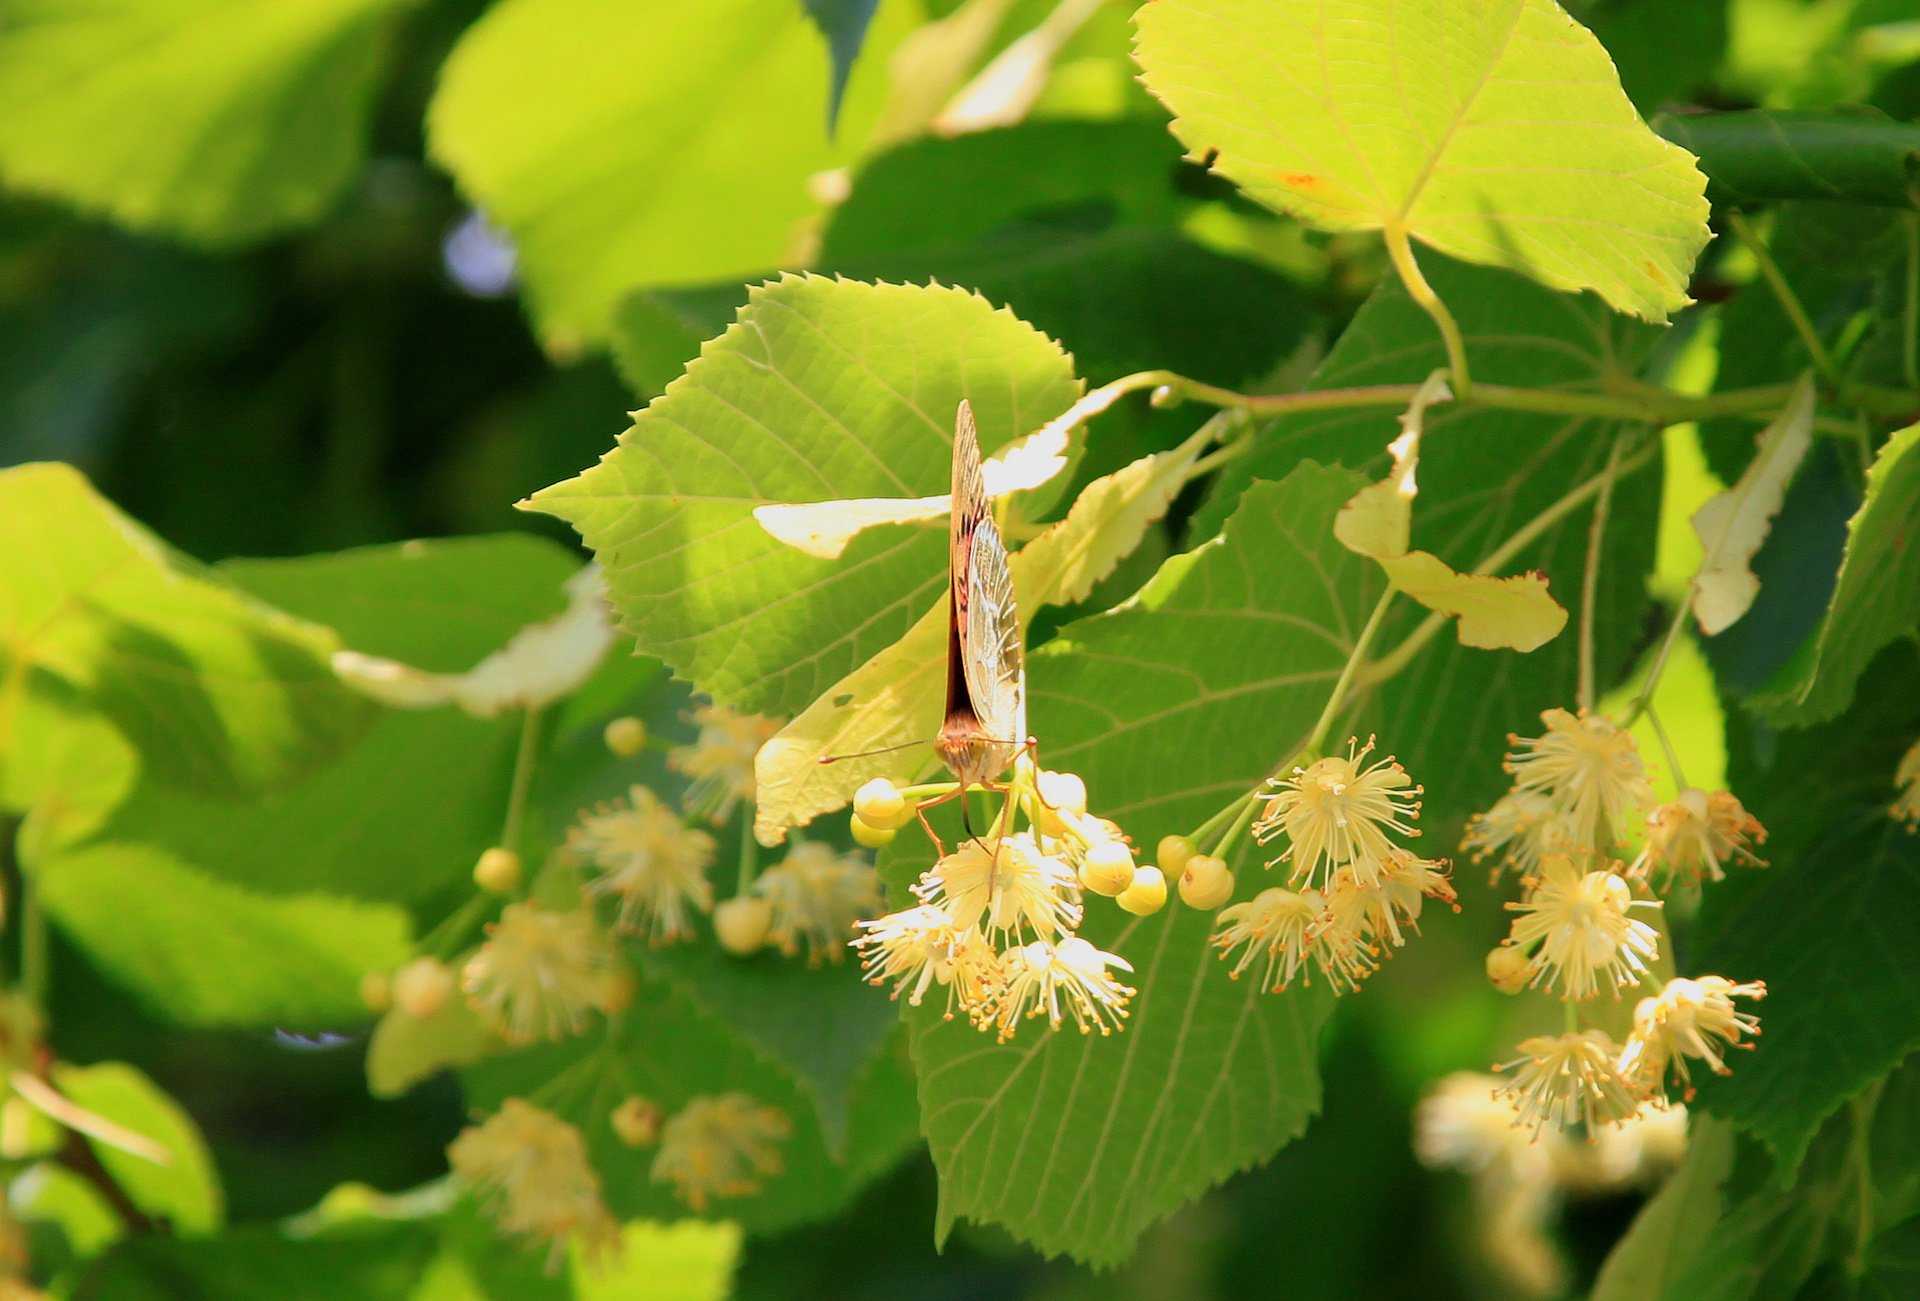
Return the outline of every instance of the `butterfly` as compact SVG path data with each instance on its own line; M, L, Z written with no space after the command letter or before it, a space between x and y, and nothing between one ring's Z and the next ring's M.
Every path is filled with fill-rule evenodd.
M989 509L976 425L970 404L963 398L957 409L952 456L952 485L949 539L949 623L947 692L944 719L933 747L961 784L961 789L993 780L1013 762L1026 737L1026 694L1021 637L1007 552Z

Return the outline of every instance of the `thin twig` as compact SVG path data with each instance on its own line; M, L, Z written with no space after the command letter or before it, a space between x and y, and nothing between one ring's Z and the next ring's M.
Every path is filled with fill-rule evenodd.
M1582 608L1579 638L1577 702L1581 712L1592 711L1595 693L1594 631L1598 578L1605 530L1623 439L1617 435L1611 446L1591 521L1582 591Z

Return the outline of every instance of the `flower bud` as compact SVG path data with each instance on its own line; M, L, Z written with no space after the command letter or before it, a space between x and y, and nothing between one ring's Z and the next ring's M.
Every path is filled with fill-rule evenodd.
M503 895L513 892L521 884L522 866L519 856L509 849L496 846L484 851L477 860L473 873L474 882L482 890L492 894Z
M662 1111L658 1104L648 1099L636 1095L625 1098L611 1113L609 1119L611 1127L622 1142L631 1147L649 1146L657 1141L662 1119Z
M893 782L883 777L877 777L862 785L856 792L853 799L853 815L870 828L885 831L893 831L905 825L913 815L913 809Z
M765 944L772 918L772 907L769 900L756 895L742 895L723 901L714 909L713 920L717 936L722 947L736 956L748 956L756 952Z
M1163 873L1157 866L1143 865L1135 870L1130 884L1114 900L1123 910L1138 916L1147 916L1159 911L1167 901L1167 883Z
M851 817L850 824L852 839L860 846L871 849L879 849L891 842L897 834L895 830L876 827L867 823L856 814Z
M1223 859L1208 855L1194 854L1188 858L1178 881L1179 894L1184 903L1197 910L1209 911L1221 907L1232 897L1235 883L1234 875Z
M392 997L394 1005L407 1016L422 1019L432 1016L444 1007L454 988L454 975L446 965L430 957L420 957L406 964L395 973L392 980Z
M359 986L360 998L369 1011L378 1014L386 1012L392 1004L392 983L389 974L383 971L367 971L362 977Z
M1057 810L1064 810L1077 814L1084 814L1087 809L1087 792L1083 779L1073 772L1042 771L1038 776L1036 784L1039 796L1045 804Z
M1189 861L1199 852L1192 840L1185 835L1171 834L1161 838L1157 847L1157 862L1164 872L1178 876L1183 873Z
M1136 868L1130 848L1121 840L1102 840L1088 846L1077 873L1081 884L1090 892L1115 898L1131 886L1135 878Z
M632 758L644 751L648 738L648 730L644 721L636 717L628 716L612 720L606 726L603 733L603 740L608 750L618 758Z
M1531 962L1525 951L1516 945L1502 944L1490 950L1485 958L1485 970L1490 983L1500 992L1512 995L1521 992L1527 984Z

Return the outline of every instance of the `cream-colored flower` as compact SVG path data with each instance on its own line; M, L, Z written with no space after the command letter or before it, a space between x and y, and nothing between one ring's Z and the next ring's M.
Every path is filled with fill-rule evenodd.
M1254 825L1257 837L1264 844L1284 832L1290 841L1288 849L1270 864L1291 860L1290 883L1323 884L1335 868L1351 864L1359 877L1371 884L1391 844L1387 833L1416 837L1421 788L1413 784L1405 770L1390 756L1367 766L1362 764L1375 745L1371 737L1363 747L1350 740L1348 756L1328 756L1269 784L1274 790L1262 796L1269 804Z
M1759 1016L1736 1008L1733 998L1762 999L1767 993L1763 982L1736 983L1717 975L1689 979L1670 980L1658 996L1644 999L1636 1006L1633 1030L1620 1062L1622 1072L1644 1089L1657 1088L1670 1068L1691 1097L1691 1082L1687 1059L1698 1058L1715 1074L1731 1073L1724 1056L1727 1048L1752 1048L1750 1040L1761 1032Z
M821 842L805 842L794 846L782 862L764 871L753 883L753 891L772 905L772 918L767 938L786 956L796 956L804 947L810 965L825 961L838 963L859 918L877 912L882 903L879 877L872 864L857 855L845 854Z
M531 903L508 904L497 921L487 926L487 939L464 964L462 984L471 1002L506 1038L515 1042L560 1038L583 1030L591 1010L608 1010L623 998L627 984L611 942L587 910L552 911Z
M1897 768L1895 778L1898 794L1891 808L1891 816L1905 824L1910 831L1920 829L1920 742L1916 742L1904 755Z
M447 1148L454 1175L473 1190L504 1232L548 1242L550 1268L557 1262L569 1239L579 1237L595 1250L617 1244L619 1227L603 1203L599 1177L591 1166L584 1140L576 1127L519 1098L509 1098L492 1117L463 1130Z
M1729 791L1706 792L1689 787L1673 801L1657 808L1648 816L1646 842L1628 873L1637 879L1646 880L1664 892L1678 882L1722 881L1725 866L1731 864L1761 867L1766 865L1748 846L1765 842L1767 832L1745 809Z
M735 1093L692 1098L662 1126L658 1150L649 1175L654 1182L672 1183L677 1196L694 1211L703 1212L711 1199L752 1196L784 1168L779 1148L791 1135L791 1121L781 1110L761 1104L747 1094Z
M862 952L862 977L875 986L891 984L890 998L898 999L905 990L909 1006L919 1006L929 988L937 984L949 991L945 1018L952 1019L956 1009L973 1017L989 1005L998 979L999 957L975 927L956 928L946 910L925 904L856 924L864 933L850 944Z
M1616 1125L1606 1126L1589 1135L1586 1143L1561 1143L1552 1148L1551 1174L1558 1186L1577 1193L1604 1193L1651 1181L1673 1169L1685 1151L1688 1113L1685 1106L1649 1100L1642 1103L1634 1115Z
M1515 791L1543 793L1550 799L1555 810L1568 819L1568 830L1580 848L1603 849L1613 844L1631 815L1644 810L1652 803L1651 786L1631 735L1600 715L1577 716L1563 709L1549 709L1541 715L1547 731L1534 738L1508 737L1513 749L1507 757L1506 768L1513 775Z
M589 893L619 899L616 927L623 932L645 931L654 945L692 936L692 912L711 912L714 894L706 873L714 858L714 837L684 823L681 817L646 787L635 785L626 799L585 813L568 834L566 845L598 871L586 882Z
M1368 886L1349 867L1336 870L1331 883L1330 899L1342 900L1340 912L1350 909L1361 918L1363 933L1378 941L1398 948L1404 944L1402 925L1417 934L1424 899L1432 897L1457 908L1456 895L1449 881L1444 861L1424 860L1403 849L1389 850L1376 882Z
M1573 852L1577 849L1572 822L1544 792L1530 790L1509 792L1485 812L1474 814L1467 822L1460 847L1478 864L1496 857L1488 882L1496 885L1504 869L1511 869L1520 876L1534 875L1544 854Z
M1210 943L1219 950L1223 961L1232 960L1236 949L1240 954L1228 974L1235 980L1264 955L1265 960L1264 983L1275 992L1284 989L1305 969L1308 973L1309 933L1324 911L1324 899L1316 890L1300 893L1273 886L1263 890L1249 900L1230 905L1217 913Z
M760 748L780 730L780 721L755 715L738 714L712 703L694 707L689 718L700 730L694 743L669 750L668 766L692 779L684 803L689 811L718 825L726 822L743 799L751 799L755 792L755 758Z
M1078 882L1072 867L1059 857L1045 853L1030 833L989 838L975 837L964 841L926 872L912 889L922 901L944 908L961 930L977 926L996 945L1024 940L1028 934L1045 939L1076 930L1081 918Z
M1381 966L1382 948L1371 931L1376 905L1375 891L1358 887L1352 880L1339 880L1326 898L1326 906L1309 933L1309 953L1322 970L1336 995L1354 991Z
M1536 1178L1545 1175L1549 1143L1538 1143L1519 1125L1519 1115L1512 1100L1502 1092L1506 1083L1496 1076L1473 1072L1455 1072L1436 1082L1421 1100L1415 1112L1414 1147L1417 1158L1429 1168L1453 1168L1475 1173L1493 1171L1509 1178Z
M1057 1031L1068 1014L1084 1035L1095 1030L1105 1036L1120 1028L1135 989L1122 984L1110 969L1132 972L1131 965L1116 955L1102 951L1078 936L1069 936L1056 942L1036 941L1002 955L1000 985L991 1020L1002 1043L1013 1036L1022 1017L1046 1016L1052 1029Z
M1527 1038L1516 1047L1520 1055L1497 1069L1515 1072L1502 1091L1516 1103L1521 1124L1537 1134L1550 1123L1564 1130L1581 1121L1590 1133L1603 1124L1617 1124L1637 1114L1640 1102L1616 1065L1620 1050L1603 1031L1593 1031Z
M1509 942L1532 955L1531 985L1553 984L1564 998L1577 1001L1595 996L1603 979L1613 993L1639 983L1658 951L1658 931L1629 914L1636 909L1657 910L1660 902L1634 899L1629 884L1613 871L1582 871L1569 856L1553 855L1544 859L1539 876L1530 879L1531 892L1520 902L1508 902L1504 907L1520 914L1512 924Z

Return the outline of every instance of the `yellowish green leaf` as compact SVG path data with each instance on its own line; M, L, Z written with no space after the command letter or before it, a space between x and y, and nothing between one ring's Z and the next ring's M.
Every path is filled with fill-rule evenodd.
M1158 0L1139 9L1136 54L1148 86L1175 114L1173 130L1195 157L1216 155L1212 166L1263 204L1326 230L1396 230L1461 259L1516 269L1556 289L1595 291L1615 307L1658 322L1686 304L1689 273L1707 239L1705 181L1690 154L1655 135L1633 110L1602 44L1551 0L1352 0L1337 6L1249 0Z
M1486 649L1534 650L1557 636L1567 621L1567 612L1550 596L1545 576L1535 573L1502 577L1458 573L1429 552L1415 551L1403 556L1379 561L1396 588L1433 611L1457 618L1457 635L1462 645Z
M1811 444L1814 407L1812 379L1803 376L1780 415L1761 433L1755 457L1734 485L1705 502L1691 518L1705 553L1689 602L1703 634L1711 636L1724 631L1748 612L1761 586L1750 566L1784 500L1787 486Z
M1388 448L1393 460L1389 477L1362 489L1337 513L1333 527L1336 538L1350 550L1378 559L1403 556L1410 546L1412 502L1417 492L1416 477L1420 439L1428 406L1452 399L1444 371L1435 371L1421 386L1400 419L1401 433Z

